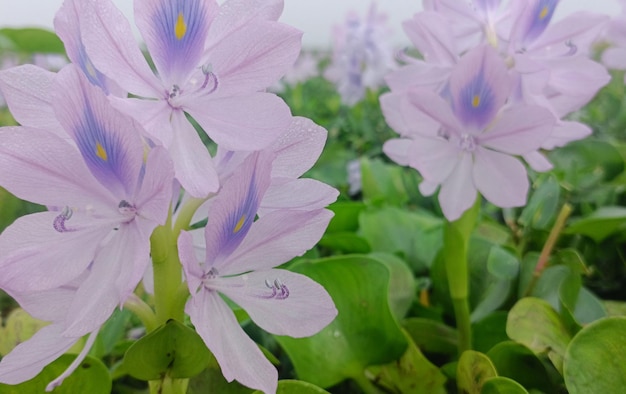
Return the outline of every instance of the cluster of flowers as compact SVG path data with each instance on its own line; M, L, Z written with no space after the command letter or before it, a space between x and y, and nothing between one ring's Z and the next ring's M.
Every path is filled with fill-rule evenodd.
M64 42L71 63L56 73L28 64L0 72L0 89L20 126L0 128L0 185L22 199L46 206L49 210L19 218L0 235L0 286L33 316L50 323L0 361L0 382L14 384L28 380L87 335L86 344L74 363L47 388L57 387L80 363L90 349L101 327L117 307L133 300L135 289L149 269L156 243L177 245L180 276L184 272L184 283L175 283L190 293L185 309L203 340L216 357L226 378L271 394L277 390L277 371L242 329L220 293L247 310L253 321L271 333L300 337L315 334L333 320L337 312L330 297L323 287L304 276L274 268L311 248L320 239L333 213L324 208L337 198L337 191L321 182L298 178L316 162L326 140L326 131L306 118L294 118L281 98L263 91L287 71L299 54L301 32L278 22L283 6L282 0L228 0L220 6L215 0L135 0L135 19L157 72L152 71L136 43L129 23L110 0L66 0L55 18L55 30ZM190 120L191 117L218 147L212 157ZM191 232L182 217L191 210L196 221L206 220L206 227ZM154 236L156 230L165 228L172 239Z
M550 23L559 0L474 0L470 2L454 0L424 0L424 10L404 23L404 29L423 58L402 57L407 64L386 77L391 92L381 97L381 105L387 122L401 137L384 143L384 152L399 164L411 166L419 171L423 178L420 189L423 194L430 195L440 188L438 198L446 219L455 220L474 203L478 192L498 207L515 207L525 205L529 184L526 169L519 156L535 170L544 171L552 167L541 151L550 150L591 134L590 127L562 118L585 105L610 78L605 68L589 58L591 45L608 23L609 17L586 12L575 13L555 23Z
M347 16L344 24L335 26L333 32L334 40L332 62L324 73L324 77L335 84L344 104L351 106L362 100L367 88L376 89L384 86L384 76L396 67L393 49L390 40L390 30L386 22L386 15L377 11L376 3L372 3L367 14L363 20L356 12L350 12Z

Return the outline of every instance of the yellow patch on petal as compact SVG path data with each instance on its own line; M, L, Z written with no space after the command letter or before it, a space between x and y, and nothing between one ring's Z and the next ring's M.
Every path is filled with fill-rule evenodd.
M549 10L548 6L544 6L541 11L539 15L539 19L542 20L548 15L549 11Z
M89 59L87 59L87 61L85 63L85 68L88 74L93 78L97 78L97 74L96 70L93 65Z
M233 230L233 234L235 234L240 231L244 224L245 222L246 216L245 214L241 216L241 217Z
M185 35L187 30L187 26L182 12L180 12L177 19L176 23L174 27L174 31L175 35L178 40L182 40Z
M474 95L472 101L472 106L475 108L479 106L480 104L480 96L478 95Z
M103 160L103 161L107 161L108 160L108 156L106 151L102 145L98 142L97 144L96 142L96 156Z

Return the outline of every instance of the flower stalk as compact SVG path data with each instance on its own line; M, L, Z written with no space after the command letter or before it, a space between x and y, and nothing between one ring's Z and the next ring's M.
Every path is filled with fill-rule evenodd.
M446 223L444 231L444 256L450 294L453 304L458 335L458 355L472 348L472 340L469 301L469 273L467 255L468 251L469 239L476 222L479 210L481 198L477 198L472 208L468 210L458 219L454 221Z

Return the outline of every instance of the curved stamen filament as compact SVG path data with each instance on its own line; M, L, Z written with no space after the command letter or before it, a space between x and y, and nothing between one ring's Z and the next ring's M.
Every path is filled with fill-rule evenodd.
M60 214L56 216L53 222L53 226L56 231L61 233L66 232L73 231L75 230L69 229L65 226L65 222L71 218L73 214L73 210L66 205Z
M265 282L265 286L272 290L272 294L262 297L268 299L272 298L280 300L285 299L289 297L290 293L286 285L281 282L280 279L276 278L273 283L266 279Z

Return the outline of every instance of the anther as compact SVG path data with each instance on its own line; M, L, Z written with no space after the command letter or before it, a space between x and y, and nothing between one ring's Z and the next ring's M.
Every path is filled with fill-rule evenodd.
M68 229L65 225L65 222L71 218L73 214L72 209L67 206L61 211L61 213L56 216L53 222L53 226L56 231L61 233L66 232L73 231L72 229Z

